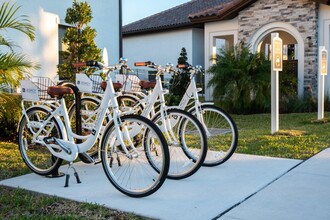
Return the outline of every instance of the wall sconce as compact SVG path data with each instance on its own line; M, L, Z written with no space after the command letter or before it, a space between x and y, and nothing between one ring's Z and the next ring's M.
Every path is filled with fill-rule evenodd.
M213 65L216 64L217 49L215 46L213 47L212 48L212 63Z

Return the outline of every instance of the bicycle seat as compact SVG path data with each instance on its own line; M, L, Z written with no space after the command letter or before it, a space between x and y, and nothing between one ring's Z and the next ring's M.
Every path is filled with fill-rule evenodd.
M118 83L114 82L112 83L115 90L121 89L123 86L121 83ZM101 82L100 87L105 91L107 86L107 82L106 81L102 81L104 82Z
M151 89L155 87L156 83L157 82L153 82L145 80L140 80L139 85L140 85L142 89Z
M48 96L49 94L52 98L56 97L60 97L67 94L74 94L73 90L71 88L64 86L50 86L50 88L49 86L47 90Z

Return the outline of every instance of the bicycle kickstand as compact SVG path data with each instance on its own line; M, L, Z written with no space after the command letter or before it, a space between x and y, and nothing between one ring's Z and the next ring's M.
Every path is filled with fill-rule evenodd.
M81 183L79 176L76 170L73 166L73 162L70 162L69 165L68 170L67 168L65 183L64 187L68 187L69 185L69 181L70 177L69 170L71 167L74 171L74 175L76 178L76 180L78 184Z

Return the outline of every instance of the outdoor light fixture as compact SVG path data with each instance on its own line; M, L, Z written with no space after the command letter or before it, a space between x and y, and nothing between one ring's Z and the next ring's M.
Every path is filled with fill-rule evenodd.
M320 74L323 75L327 75L328 65L328 53L326 49L325 48L324 46L323 48L322 48L320 53L321 53Z
M216 64L216 57L217 53L217 49L214 45L214 47L212 47L212 64Z
M282 68L283 53L282 55L283 50L282 43L282 39L277 36L272 39L272 53L273 67L273 71L282 71L283 67Z
M324 95L325 79L326 74L327 76L328 66L328 53L324 46L320 46L319 49L319 66L318 89L318 120L322 120L324 117Z

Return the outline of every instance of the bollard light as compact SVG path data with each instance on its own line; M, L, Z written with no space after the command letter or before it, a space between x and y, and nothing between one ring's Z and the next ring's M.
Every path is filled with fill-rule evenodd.
M282 43L282 39L277 36L272 38L272 51L273 67L273 71L282 71L283 67L282 63L283 58L283 54L282 52L283 48Z
M328 53L326 49L325 48L324 46L321 50L321 58L320 73L322 75L327 75L328 67Z

